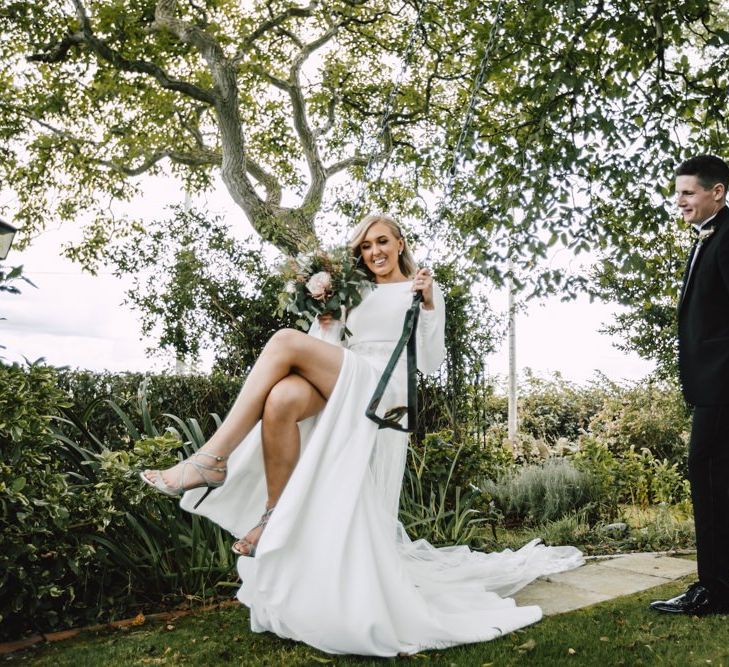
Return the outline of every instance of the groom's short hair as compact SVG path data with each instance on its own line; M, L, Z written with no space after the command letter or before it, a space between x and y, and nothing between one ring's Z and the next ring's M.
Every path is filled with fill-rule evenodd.
M729 187L729 167L725 161L715 155L706 155L696 156L686 160L679 165L675 173L676 176L696 176L701 186L705 189L710 189L718 183L723 184L726 192Z

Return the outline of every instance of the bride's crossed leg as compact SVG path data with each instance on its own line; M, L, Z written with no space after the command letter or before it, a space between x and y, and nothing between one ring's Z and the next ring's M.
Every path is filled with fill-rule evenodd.
M214 434L190 459L196 459L193 465L182 462L164 471L146 470L143 474L153 486L159 476L165 488L181 491L205 485L220 485L226 476L225 467L217 467L210 463L224 461L243 440L258 421L262 420L263 455L268 497L267 508L272 508L277 501L298 459L300 446L297 422L321 411L333 390L342 365L343 352L341 348L292 329L282 329L272 336L254 365L228 415ZM262 530L260 526L246 536L249 545L255 544Z
M299 459L300 453L300 437L298 422L319 413L326 404L326 400L313 384L300 375L291 374L278 382L270 391L265 403L262 418L262 444L267 493L266 511L261 521L233 546L233 550L240 555L251 555L261 536L270 512L276 505Z

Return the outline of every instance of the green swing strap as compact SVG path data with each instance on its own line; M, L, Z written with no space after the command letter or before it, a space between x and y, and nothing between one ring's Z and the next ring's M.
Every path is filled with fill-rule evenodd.
M418 292L413 296L413 301L405 316L402 334L395 347L373 394L365 413L367 417L379 425L379 429L389 428L404 432L417 432L417 415L418 411L417 390L417 339L416 332L422 298L422 294ZM382 418L376 412L403 350L407 345L407 406L397 406L387 411ZM407 413L407 426L398 423Z
M389 428L405 432L417 432L417 383L416 330L422 296L419 292L415 294L411 308L406 313L403 331L366 410L366 416L378 424L380 429ZM452 162L435 217L436 224L442 220L445 214L447 203L452 193L462 151L475 109L478 94L485 80L491 51L496 41L496 35L501 22L505 0L498 0L487 42L479 66L479 70L473 85L467 109L453 153ZM407 385L408 393L407 406L400 406L390 409L381 417L375 414L403 350L407 344ZM422 11L427 2L423 2L419 7L417 19L411 35L399 80L407 64L414 45L414 37L422 18ZM390 95L382 121L381 137L388 126L394 94ZM409 415L407 427L402 426L399 422L405 414ZM375 159L372 154L365 175L369 174L370 162ZM432 243L427 256L429 257L433 248ZM378 179L382 177L382 170Z

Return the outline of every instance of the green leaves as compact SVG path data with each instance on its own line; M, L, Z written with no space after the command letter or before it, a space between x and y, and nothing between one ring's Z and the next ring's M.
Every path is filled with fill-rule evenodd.
M26 478L21 476L17 478L12 482L11 487L11 491L17 493L21 491L25 488L27 482Z
M605 290L579 271L555 270L554 256L591 255L589 263L610 265L614 281L644 279L659 300L676 289L673 277L661 293L652 262L641 264L635 256L662 248L659 231L667 225L672 173L677 160L690 153L727 151L726 97L729 45L727 18L710 0L635 3L549 0L529 4L508 0L447 211L437 230L446 241L443 255L458 254L488 282L504 284L507 258L512 259L523 298L555 294L568 299L585 289L627 303L617 290ZM211 0L202 8L180 4L178 18L191 22L217 44L228 59L226 76L235 81L236 109L252 172L236 176L267 195L257 224L269 240L290 248L306 236L267 184L270 176L308 221L321 212L348 219L364 168L351 163L345 178L302 203L315 177L307 166L314 145L324 167L383 148L373 140L394 80L403 69L388 133L392 148L382 179L366 184L368 204L427 226L430 203L443 186L475 73L493 22L493 5L473 0L428 3L411 64L400 67L414 17L412 7L386 1L380 4L335 2L288 15L283 7ZM180 175L192 191L208 188L226 150L217 112L207 104L130 63L156 65L176 81L208 91L221 86L220 72L190 43L167 31L150 30L154 16L151 2L95 2L91 18L96 35L117 55L106 57L80 41L64 42L80 28L75 12L63 3L16 2L0 15L0 180L15 193L26 241L49 220L89 220L84 238L68 255L92 269L107 257L109 245L129 230L105 211L108 199L127 200L139 190L130 174L164 171ZM146 331L161 324L161 345L194 358L199 351L200 332L209 329L226 345L225 360L246 338L235 326L241 313L264 315L235 295L242 285L231 276L210 276L206 253L196 248L166 261L174 279L163 289L138 297ZM342 23L335 35L299 73L301 96L294 105L288 89L300 44L330 29L334 20ZM251 335L253 342L231 365L245 368L275 322L269 316ZM300 303L287 323L306 322ZM305 120L311 132L306 141L298 130ZM229 300L237 307L225 314Z
M213 348L218 367L234 374L241 374L252 364L269 338L276 330L294 323L291 315L276 315L281 303L279 294L283 288L283 280L273 273L260 244L250 239L243 242L234 239L220 217L209 217L198 211L173 207L169 218L150 222L110 246L110 260L119 274L132 274L133 287L127 293L128 300L140 315L143 332L157 337L159 351L170 351L178 358L193 364L203 348Z
M56 386L54 369L38 364L26 366L0 364L0 532L3 536L3 547L0 551L0 587L3 591L0 606L4 636L18 636L18 611L22 609L31 616L43 616L52 605L50 598L64 597L67 601L74 596L74 584L68 579L62 586L63 575L59 575L65 556L75 550L71 545L60 547L52 560L45 557L56 545L52 536L69 531L71 514L76 502L62 468L62 462L57 455L56 444L49 422L68 401L66 395Z
M231 582L233 562L226 533L213 524L184 513L176 504L140 483L136 474L144 467L167 467L200 446L206 437L196 419L158 414L157 397L148 395L149 382L142 382L130 409L126 404L125 376L114 382L102 377L93 387L94 407L60 418L57 413L69 405L68 394L57 386L56 371L40 365L26 367L0 365L0 528L3 538L0 563L2 638L17 638L32 628L42 631L85 624L136 610L145 603L186 595L204 598L215 594L217 584ZM184 402L192 410L203 394L207 400L218 391L211 381L201 388L199 379L185 378ZM102 387L114 387L114 400L101 401ZM79 401L84 394L85 384L79 378L74 386ZM94 413L104 408L115 416L107 422ZM20 439L13 441L7 436L14 425L19 425ZM175 379L165 379L173 391ZM210 419L205 429L219 422ZM102 427L94 435L88 428ZM232 401L233 390L224 402Z

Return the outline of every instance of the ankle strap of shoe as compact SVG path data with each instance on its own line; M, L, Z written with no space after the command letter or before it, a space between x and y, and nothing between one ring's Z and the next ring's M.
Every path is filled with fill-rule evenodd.
M227 460L228 456L225 456L213 455L203 451L197 451L193 454L196 455L200 455L208 457L213 459L217 462L221 462Z

